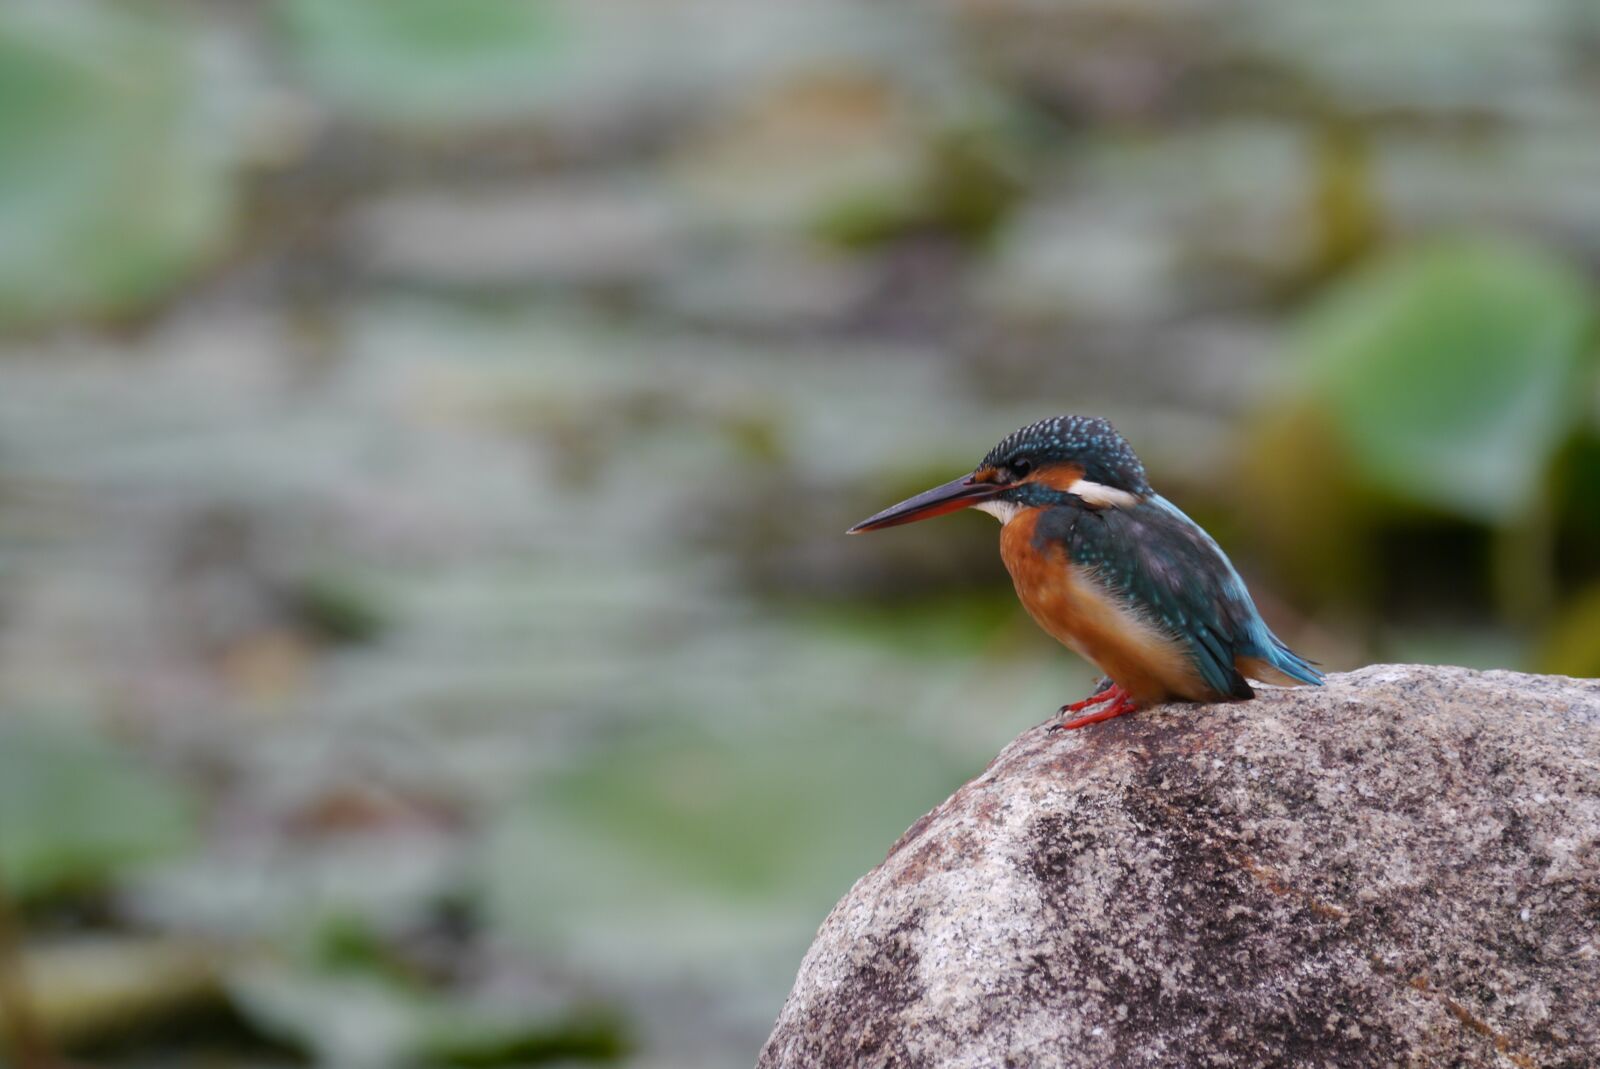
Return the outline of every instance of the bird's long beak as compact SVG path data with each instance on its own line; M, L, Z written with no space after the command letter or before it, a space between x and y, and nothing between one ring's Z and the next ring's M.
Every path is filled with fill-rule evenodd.
M909 523L955 511L994 497L1007 487L995 483L979 482L968 474L903 501L874 515L850 528L847 533L856 534Z

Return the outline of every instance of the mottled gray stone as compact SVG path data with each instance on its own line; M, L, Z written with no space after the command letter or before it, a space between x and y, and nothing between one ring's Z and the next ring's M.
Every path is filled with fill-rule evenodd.
M987 770L906 831L881 865L860 880L824 921L759 1062L761 1067L910 1066L1260 1067L1489 1066L1589 1069L1600 1065L1600 682L1437 667L1379 666L1331 677L1325 689L1263 690L1258 700L1233 705L1166 706L1066 734L1032 728L1006 748Z

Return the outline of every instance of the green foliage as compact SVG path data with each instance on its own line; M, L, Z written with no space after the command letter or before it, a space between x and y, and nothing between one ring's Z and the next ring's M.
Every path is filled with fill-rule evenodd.
M1297 345L1308 366L1308 393L1330 421L1358 475L1375 488L1403 499L1495 525L1513 521L1538 499L1554 452L1571 436L1582 413L1576 391L1582 371L1594 363L1595 300L1583 277L1564 264L1523 246L1490 240L1453 240L1405 250L1359 273L1315 306L1303 324Z
M963 658L1004 638L1008 649L1052 650L1051 640L1028 625L1012 590L1003 588L967 593L948 593L907 600L864 603L859 599L830 601L800 601L782 608L794 619L836 635L849 642L916 656Z
M613 1013L599 1008L571 1012L552 1020L527 1020L516 1014L451 1014L435 1022L422 1048L429 1060L446 1066L479 1067L577 1061L613 1061L628 1053L632 1045L622 1021Z
M1348 266L1374 249L1381 236L1380 208L1374 187L1370 140L1359 126L1331 121L1319 128L1315 146L1315 183L1312 193L1312 214L1314 249L1312 272L1318 279Z
M189 845L195 831L189 801L174 784L101 739L58 725L28 719L0 724L0 876L14 893L27 897L101 881L124 866L154 859Z
M763 946L791 951L827 907L907 825L974 770L924 741L865 722L831 724L793 721L712 732L685 727L654 729L570 765L534 787L507 816L492 841L487 870L491 908L499 920L541 946L594 955L635 971L664 960L717 960L736 946L748 966L763 960Z
M356 645L374 641L388 625L387 615L367 585L344 574L323 572L306 576L291 593L296 617L318 636L332 643Z
M973 243L985 242L1010 216L1023 191L1022 168L1003 131L985 127L954 128L929 136L920 148L920 156L912 180L846 195L825 205L812 226L819 238L850 249L867 249L919 232L943 233Z
M30 941L21 959L38 1028L58 1046L71 1049L115 1043L123 1037L217 1013L221 997L218 975L220 957L216 948L181 939L135 935L95 934ZM3 1025L0 1021L0 1048L5 1048Z
M1600 677L1600 584L1595 584L1583 591L1566 606L1544 639L1534 667L1539 671L1563 674L1579 677Z
M230 197L225 165L214 136L203 137L209 97L198 85L192 43L180 24L119 3L12 4L0 9L0 326L74 315L123 312L169 291L218 245L227 227Z
M274 964L243 971L229 983L230 994L248 1018L264 1031L316 1057L320 1064L360 1067L416 1064L474 1066L523 1065L571 1059L607 1061L620 1057L629 1047L622 1021L604 1009L563 1007L544 1012L520 1004L501 1006L486 1005L379 973L345 969L333 973L312 967Z
M509 1001L446 979L410 960L367 917L347 914L325 917L280 957L245 964L231 972L227 988L238 1008L261 1031L329 1065L384 1066L403 1064L482 1066L537 1063L566 1059L611 1060L627 1052L628 1042L623 1021L611 1010L547 992L524 991Z
M527 113L547 87L569 40L568 28L557 5L545 0L285 0L282 9L288 41L315 86L354 114L377 122L424 127L508 118Z

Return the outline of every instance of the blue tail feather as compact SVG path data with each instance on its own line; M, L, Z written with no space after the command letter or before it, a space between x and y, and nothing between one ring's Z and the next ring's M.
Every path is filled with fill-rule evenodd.
M1262 623L1261 627L1271 640L1265 649L1255 654L1292 678L1309 685L1322 685L1324 678L1322 673L1308 661L1292 651Z
M1179 518L1213 549L1224 568L1223 587L1226 595L1247 614L1248 621L1244 627L1243 641L1238 648L1240 655L1263 660L1293 679L1308 685L1322 685L1324 676L1313 664L1295 653L1272 632L1260 615L1244 583L1226 554L1210 535L1175 505L1159 495L1151 495L1150 501L1158 507Z

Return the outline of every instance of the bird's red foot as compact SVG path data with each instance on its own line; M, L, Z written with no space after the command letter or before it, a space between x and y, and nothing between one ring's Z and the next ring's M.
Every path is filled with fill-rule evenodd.
M1088 697L1079 701L1061 706L1058 711L1059 715L1078 712L1091 706L1100 704L1113 699L1116 695L1118 688L1109 678L1102 678L1097 684L1097 690Z
M1120 687L1114 686L1085 702L1063 707L1063 712L1075 711L1087 704L1111 703L1104 708L1071 720L1051 725L1050 731L1073 730L1120 716L1138 709L1139 705Z

